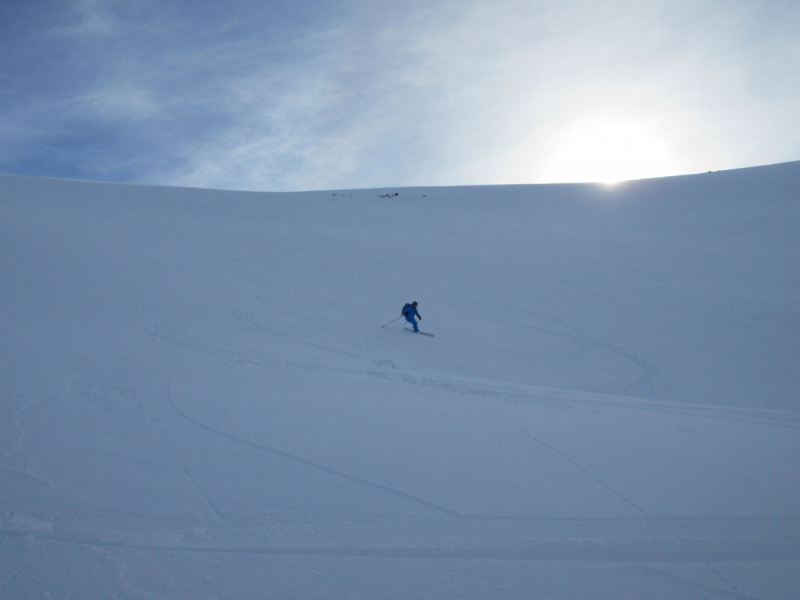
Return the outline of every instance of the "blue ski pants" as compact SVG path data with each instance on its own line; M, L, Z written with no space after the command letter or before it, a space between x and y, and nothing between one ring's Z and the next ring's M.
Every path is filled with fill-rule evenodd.
M417 322L413 316L414 315L409 315L405 317L408 322L412 324L414 331L416 332L420 331L418 329Z

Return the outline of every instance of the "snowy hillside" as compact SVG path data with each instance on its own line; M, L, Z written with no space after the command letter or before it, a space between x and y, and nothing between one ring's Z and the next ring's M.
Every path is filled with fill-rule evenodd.
M797 599L800 579L800 162L775 166L604 186L582 185L434 188L257 194L0 177L0 598L218 598L735 599ZM399 309L416 299L428 338L405 331Z

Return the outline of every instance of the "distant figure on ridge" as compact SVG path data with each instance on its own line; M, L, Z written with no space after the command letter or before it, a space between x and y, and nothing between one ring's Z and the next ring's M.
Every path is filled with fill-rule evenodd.
M414 302L405 304L401 312L408 322L412 324L414 331L418 333L419 331L418 327L417 322L414 317L416 316L421 321L421 317L417 310L418 303L415 300Z

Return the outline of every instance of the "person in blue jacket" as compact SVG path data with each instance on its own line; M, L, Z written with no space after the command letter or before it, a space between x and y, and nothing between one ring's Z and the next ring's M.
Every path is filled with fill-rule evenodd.
M415 332L419 332L417 322L414 317L416 316L420 321L422 319L417 310L418 303L415 301L405 305L402 310L402 314L406 319L410 323L411 323Z

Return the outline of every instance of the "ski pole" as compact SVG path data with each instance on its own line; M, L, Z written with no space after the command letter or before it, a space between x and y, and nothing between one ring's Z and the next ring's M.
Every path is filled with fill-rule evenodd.
M382 326L382 328L384 328L389 325L395 322L404 316L402 314L401 316Z

